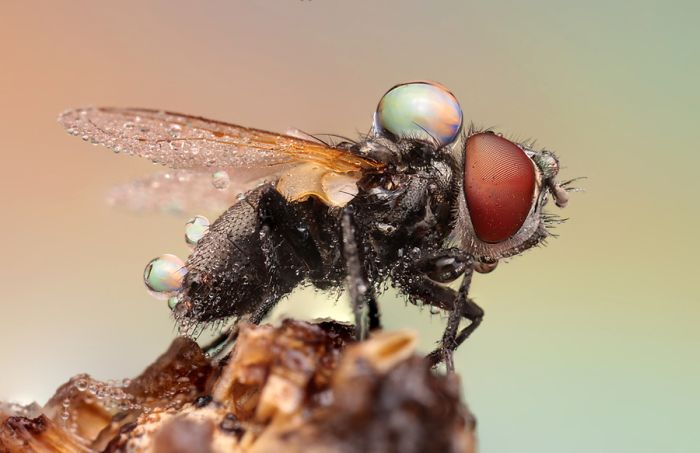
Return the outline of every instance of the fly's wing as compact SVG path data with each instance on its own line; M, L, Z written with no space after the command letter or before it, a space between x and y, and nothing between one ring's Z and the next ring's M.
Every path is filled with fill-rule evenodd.
M59 122L72 134L92 143L103 145L115 151L142 157L174 169L187 169L210 170L233 168L250 168L304 161L317 163L341 173L381 166L369 160L308 140L177 113L144 109L96 108L68 110L59 117Z
M59 117L59 121L69 133L91 143L103 145L117 152L138 156L172 168L206 171L226 170L234 180L254 169L268 169L270 175L280 174L278 190L291 200L298 200L310 196L317 196L330 204L341 205L347 202L348 179L357 180L362 170L380 168L382 164L309 140L240 126L198 117L157 110L120 108L87 108L66 111ZM345 175L345 184L337 184L333 174ZM326 181L325 186L333 188L333 194L326 193L322 181ZM288 169L302 163L303 167L294 171Z
M258 178L255 173L249 174L247 178L238 178L232 181L226 190L217 189L212 183L212 177L210 173L188 170L171 170L152 174L114 187L107 194L107 202L112 206L139 213L160 212L170 214L187 214L218 213L222 212L234 203L240 195L250 190L260 183L276 178L267 174Z

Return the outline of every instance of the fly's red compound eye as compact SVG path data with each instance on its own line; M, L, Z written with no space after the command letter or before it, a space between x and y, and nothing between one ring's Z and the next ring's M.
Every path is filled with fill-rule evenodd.
M522 149L510 141L491 133L478 133L467 139L465 163L465 194L470 217L476 236L482 241L489 243L498 243L506 240L518 232L526 219L534 200L536 177L533 163Z

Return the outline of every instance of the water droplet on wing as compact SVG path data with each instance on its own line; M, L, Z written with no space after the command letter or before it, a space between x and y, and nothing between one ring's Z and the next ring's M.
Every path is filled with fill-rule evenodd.
M212 176L212 183L215 188L222 190L227 189L230 183L230 178L228 173L223 170L215 172Z

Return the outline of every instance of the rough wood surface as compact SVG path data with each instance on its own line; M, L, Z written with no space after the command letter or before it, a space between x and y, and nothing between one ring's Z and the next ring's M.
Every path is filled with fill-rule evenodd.
M415 354L416 335L409 331L382 332L359 344L352 341L352 328L333 322L310 323L286 320L279 327L245 325L231 354L224 360L213 364L194 342L185 338L177 338L167 351L137 378L117 383L98 382L85 375L78 375L59 388L44 407L0 404L0 452L196 452L473 452L475 448L473 417L461 402L457 375L437 375L421 357Z

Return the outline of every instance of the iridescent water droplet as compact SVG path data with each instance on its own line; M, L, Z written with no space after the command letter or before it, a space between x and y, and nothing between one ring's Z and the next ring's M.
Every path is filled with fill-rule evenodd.
M228 173L223 170L215 172L212 176L212 183L215 188L222 190L227 189L230 183L230 178Z
M209 228L210 224L209 220L205 216L197 215L191 219L186 223L185 230L185 239L188 245L195 245L207 232Z
M187 272L184 261L172 254L165 254L150 261L147 265L144 271L144 281L153 296L160 299L166 299L176 293L181 289L183 280Z
M167 303L170 310L174 310L179 302L179 298L177 296L173 296L169 298L168 299Z

